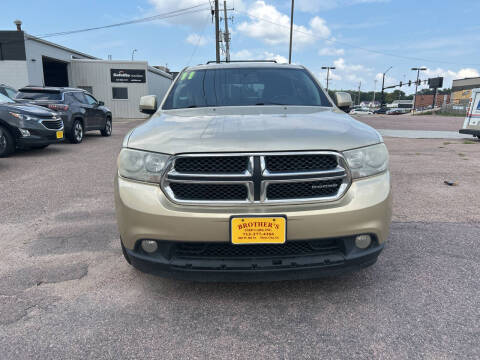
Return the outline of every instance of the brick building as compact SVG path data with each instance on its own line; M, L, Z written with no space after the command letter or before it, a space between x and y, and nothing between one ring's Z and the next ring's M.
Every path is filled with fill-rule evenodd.
M429 106L432 106L433 104L434 95L422 95L418 94L415 100L415 108L418 109L425 108ZM450 94L438 94L436 100L436 107L440 107L442 106L450 103Z

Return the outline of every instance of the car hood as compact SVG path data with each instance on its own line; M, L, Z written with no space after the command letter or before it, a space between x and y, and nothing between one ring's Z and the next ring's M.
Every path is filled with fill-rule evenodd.
M258 107L212 108L172 110L158 112L148 121L135 129L128 135L124 143L128 147L143 150L170 154L210 152L254 152L320 150L331 150L342 151L382 142L381 136L371 127L352 118L338 109L311 107L258 106Z
M56 113L44 107L31 104L19 103L10 103L8 104L4 104L2 105L7 107L9 111L12 111L28 115L44 117L50 116L55 114Z

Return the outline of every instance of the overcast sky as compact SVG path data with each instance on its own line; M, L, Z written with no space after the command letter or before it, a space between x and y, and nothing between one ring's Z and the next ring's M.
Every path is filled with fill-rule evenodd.
M293 62L307 66L325 84L325 73L320 68L325 65L336 66L337 70L333 71L330 89L356 89L361 81L363 90L373 90L377 78L377 91L381 85L381 73L392 66L387 78L387 84L410 79L414 80L416 75L409 68L422 65L429 69L422 77L445 76L445 87L450 87L452 78L479 76L480 60L478 53L480 0L435 1L405 0L296 0ZM148 22L64 36L51 37L47 40L102 58L112 55L114 59L130 59L133 48L138 50L134 59L148 61L152 65L167 65L173 70L181 70L184 66L202 63L215 58L214 29L207 0L113 0L53 1L23 0L4 2L0 19L0 30L14 29L14 19L22 19L25 32L36 35L107 25L206 4L191 9L189 14L172 17L167 20ZM233 59L275 59L286 62L288 55L290 0L265 1L229 0L228 7L236 9L229 14L234 18L230 25L232 41L231 48ZM401 88L408 93L414 91L414 86Z

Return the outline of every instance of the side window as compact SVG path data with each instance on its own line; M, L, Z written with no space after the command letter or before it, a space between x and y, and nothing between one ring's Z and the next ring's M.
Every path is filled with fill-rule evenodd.
M14 99L17 93L18 92L10 88L5 88L6 94L6 95L12 99Z
M91 96L87 94L84 94L85 98L86 98L87 104L92 105L98 104L97 103L97 101Z
M65 93L64 95L65 103L69 105L71 105L77 103L77 102L72 93Z
M87 103L85 98L83 94L84 93L78 92L74 92L72 93L71 94L74 99L75 99L75 103L85 104Z
M128 99L128 88L124 87L112 87L112 98L115 99Z

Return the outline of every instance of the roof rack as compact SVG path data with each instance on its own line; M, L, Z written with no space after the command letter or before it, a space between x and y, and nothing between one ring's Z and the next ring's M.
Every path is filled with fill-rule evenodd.
M258 62L262 62L277 63L277 61L272 59L273 60L239 60L221 61L220 62L214 61L209 61L205 64L218 63L241 63Z

